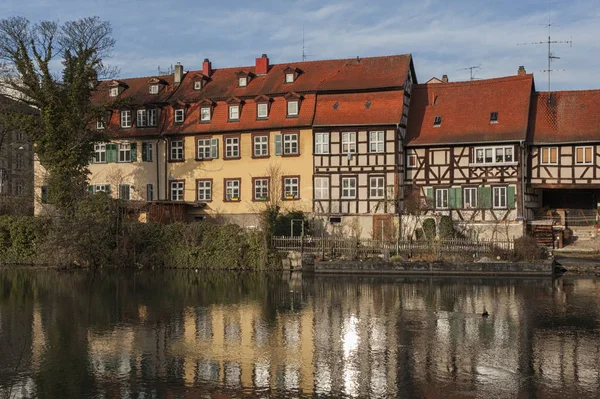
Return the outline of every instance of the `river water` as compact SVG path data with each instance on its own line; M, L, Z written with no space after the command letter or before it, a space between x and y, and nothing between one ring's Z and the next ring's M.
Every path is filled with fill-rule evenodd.
M364 277L320 277L284 274L201 273L170 271L116 272L66 272L23 270L0 270L0 398L40 397L46 398L348 397L559 398L600 397L600 280L583 278L545 279L491 279ZM490 313L488 319L480 316L484 308Z

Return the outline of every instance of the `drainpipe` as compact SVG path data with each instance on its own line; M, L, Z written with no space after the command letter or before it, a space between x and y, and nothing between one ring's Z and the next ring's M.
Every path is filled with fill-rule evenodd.
M167 158L168 154L168 143L166 138L162 136L162 139L164 143L164 151L163 151L165 163L164 161L165 182L165 185L164 200L168 200L168 180L169 182L168 175L168 162Z
M159 200L160 194L159 196L160 190L160 175L159 158L160 160L159 151L159 147L160 139L157 139L156 142L156 170L157 175L156 176L156 184L157 182L156 191L157 200Z
M523 236L526 232L527 223L525 205L525 196L526 188L525 171L528 169L525 167L526 161L526 145L524 141L520 141L521 159L521 183L522 187L521 191L522 195L521 194L521 199L523 226Z
M400 174L399 169L400 165L405 157L402 159L399 158L400 153L403 153L403 138L400 136L399 121L396 125L398 147L396 150L398 154L396 156L396 160L398 160L398 164L396 168L396 173L398 184L398 191L400 192L401 189L400 184ZM400 202L397 196L395 206L398 217L397 247L396 250L397 253L399 249L399 243L400 237L402 230L402 222L400 208ZM402 194L403 192L403 186L402 188Z

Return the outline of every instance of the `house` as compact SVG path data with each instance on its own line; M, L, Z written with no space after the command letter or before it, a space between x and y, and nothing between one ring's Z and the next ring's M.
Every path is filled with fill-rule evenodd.
M458 229L469 235L487 238L509 239L523 235L524 193L526 183L527 137L530 102L534 88L533 77L521 67L517 76L449 83L433 83L414 86L410 106L406 144L406 161L405 184L407 192L403 214L415 216L450 216ZM403 216L404 226L418 220L410 216ZM413 233L409 228L408 235Z

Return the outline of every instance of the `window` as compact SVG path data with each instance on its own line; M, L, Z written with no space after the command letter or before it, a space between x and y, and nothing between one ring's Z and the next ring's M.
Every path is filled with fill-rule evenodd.
M496 208L506 208L507 206L507 187L493 187L493 207Z
M22 132L17 132L16 135L16 140L19 141L24 141L25 139L25 134Z
M153 160L153 143L151 142L142 142L142 161L145 162L152 162Z
M149 89L150 94L158 94L159 90L159 85L155 84L151 85L150 86L150 91Z
M509 163L514 161L513 152L513 146L507 147L500 147L478 148L475 149L475 158L474 163L483 164Z
M490 123L498 123L498 112L491 112L490 117Z
M194 84L194 90L198 91L199 90L202 88L202 81L195 81Z
M373 132L369 132L369 151L373 153L377 153L384 152L384 132L382 131L371 131Z
M172 140L170 143L170 159L173 161L182 161L184 158L184 145L183 140Z
M356 194L357 180L355 177L346 177L348 178L343 178L341 179L342 185L342 199L352 199L356 198Z
M209 107L202 107L201 110L201 122L209 122L211 119L211 108Z
M121 127L124 128L130 128L131 126L132 121L131 120L131 111L129 110L125 110L121 111Z
M285 177L284 180L284 199L298 199L299 197L299 177Z
M146 187L146 200L149 201L153 201L154 199L154 188L153 184L147 184Z
M207 159L211 159L211 139L199 139L197 142L197 159L200 160Z
M298 134L284 134L283 137L283 154L285 155L289 155L298 154Z
M268 104L266 103L261 103L257 104L257 117L260 118L267 118L268 116Z
M292 101L288 101L287 106L287 116L297 116L298 114L298 101L296 100Z
M477 188L472 187L474 188L465 188L464 191L464 208L470 209L474 209L477 208Z
M238 179L225 179L225 201L239 201L240 197L240 180Z
M575 161L576 164L591 164L592 162L592 149L591 145L586 147L576 147L576 153L575 151L576 156Z
M101 192L104 192L108 194L110 191L109 185L107 184L96 184L91 186L91 192L94 194Z
M230 105L229 108L229 120L239 120L239 106L237 105Z
M109 93L110 97L115 97L119 95L119 88L117 87L112 87L114 88L110 88L110 92Z
M170 199L173 201L183 201L184 197L184 182L182 181L171 181L170 188Z
M137 117L136 126L139 127L145 127L147 124L147 112L145 109L141 109L137 111Z
M120 184L119 187L119 199L126 200L130 200L130 185L126 184Z
M238 80L238 86L241 87L246 87L248 82L248 81L247 77L239 77Z
M147 120L148 126L157 126L157 109L148 109L147 112Z
M343 132L342 135L342 153L355 153L356 151L356 133L354 132Z
M293 83L294 81L294 73L286 73L285 76L285 83Z
M322 200L329 199L329 177L314 177L314 198Z
M328 154L329 152L329 133L315 133L315 154Z
M211 201L212 199L212 181L210 180L198 180L197 183L197 200L200 201Z
M417 167L417 158L415 154L411 154L407 155L407 167L409 168L413 168Z
M385 191L385 178L380 176L378 177L370 177L369 184L369 194L370 198L375 199L383 199Z
M229 138L225 138L225 158L239 158L240 156L239 141L239 137L227 137Z
M99 118L96 123L96 128L97 130L101 130L105 129L105 123L103 119L101 118Z
M15 184L15 194L16 196L20 196L23 195L23 184L21 181L17 181Z
M544 147L546 148L541 148L541 164L550 165L559 163L558 162L558 148L556 147Z
M435 116L434 121L434 125L432 126L437 127L439 127L440 126L442 121L442 117L440 116Z
M119 143L118 146L118 162L131 162L131 145L128 143Z
M175 109L175 116L174 123L179 124L183 123L185 118L185 110L183 109Z
M16 169L18 170L23 169L24 163L23 154L21 153L16 153Z
M437 209L447 209L448 207L448 189L436 189L435 192L435 200L436 200L435 204Z
M253 156L256 157L262 157L267 156L269 155L268 150L268 136L254 136L253 139Z
M269 196L269 179L265 178L257 178L253 180L253 199L259 201L264 201L268 200Z
M106 163L106 144L95 144L94 147L94 152L93 163Z

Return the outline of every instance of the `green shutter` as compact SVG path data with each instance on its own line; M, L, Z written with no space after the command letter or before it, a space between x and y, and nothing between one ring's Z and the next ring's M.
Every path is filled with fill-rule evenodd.
M492 195L491 191L492 191L491 187L479 187L478 190L478 207L488 209L492 207Z
M210 145L211 143L211 158L213 159L217 159L219 155L218 144L218 138L211 138Z
M456 204L456 208L459 209L463 208L462 189L462 187L456 187L458 188L454 188L455 192Z
M282 134L276 134L274 138L275 138L274 142L275 148L275 155L277 156L281 156L283 152Z
M93 187L92 185L88 185L87 188L87 193L90 195L94 194L93 193ZM44 195L44 190L42 192L42 203L43 201L44 196L43 193ZM44 189L44 188L43 186L42 189Z
M130 144L131 152L131 162L137 162L137 143L132 143Z
M106 147L106 159L107 163L113 163L117 162L117 145L115 144L107 144Z
M146 142L142 142L142 161L144 162L148 162L148 143Z
M426 196L428 204L426 205L433 207L434 207L434 192L433 188L427 188L426 191Z
M508 186L507 193L507 205L509 209L514 209L515 207L515 187L513 186Z
M110 196L111 188L110 190L110 185L107 184L106 187L106 194Z
M450 188L449 191L449 207L450 209L454 209L461 208L462 206L462 201L461 188L459 187L457 188Z

